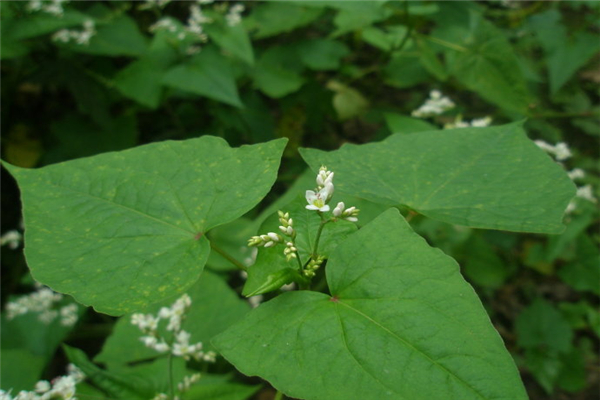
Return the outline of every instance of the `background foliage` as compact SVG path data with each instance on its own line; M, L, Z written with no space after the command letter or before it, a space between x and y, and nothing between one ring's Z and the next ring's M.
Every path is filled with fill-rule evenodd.
M366 1L350 2L316 1L245 2L241 23L230 27L226 19L233 2L202 5L202 11L214 21L203 25L207 43L190 34L180 35L189 26L190 2L176 2L144 8L141 2L93 2L66 3L62 17L27 9L28 2L2 2L2 158L19 167L40 166L158 141L213 135L222 137L232 146L262 142L281 137L289 139L276 187L262 205L245 217L215 230L210 240L218 240L240 260L248 256L239 249L269 213L266 207L281 195L293 199L302 185L293 185L306 167L297 150L299 146L331 150L346 142L361 143L383 140L392 133L436 129L460 116L467 120L491 115L494 125L523 120L530 138L569 144L574 157L564 162L566 169L582 168L587 174L579 183L598 188L599 88L599 2L522 2ZM582 199L566 218L567 230L554 236L478 230L442 223L416 215L410 225L431 243L459 261L464 276L473 285L519 367L531 398L593 398L599 389L598 357L600 329L599 217L596 204ZM119 334L129 328L89 309L72 331L56 324L43 327L34 317L2 321L2 388L30 389L39 378L60 375L66 356L58 347L61 342L80 348L98 362L112 360L110 352L121 354L123 365L138 356L120 352ZM2 248L2 302L32 289L21 249ZM19 194L10 177L2 170L2 233L20 226ZM435 88L452 98L458 107L432 121L410 116ZM61 29L81 30L86 20L94 20L95 32L87 45L55 41L51 37ZM212 254L207 266L216 282L226 280L241 292L241 280L225 260ZM213 390L237 393L239 399L253 395L248 385L224 389L217 377L206 383ZM203 325L227 327L227 317L204 313ZM149 29L162 17L169 17L174 29ZM233 372L232 367L221 361L208 372ZM264 386L255 398L269 398L272 389ZM238 375L235 384L261 384L260 380L244 380ZM205 342L219 330L196 333ZM70 359L86 356L69 350ZM212 291L228 289L215 284ZM113 332L102 351L102 342Z

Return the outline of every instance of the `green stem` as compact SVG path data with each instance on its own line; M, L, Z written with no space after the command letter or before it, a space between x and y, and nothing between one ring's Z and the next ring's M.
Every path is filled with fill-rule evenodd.
M279 391L277 391L273 399L274 400L282 400L283 398L283 393Z
M168 375L169 383L170 399L173 400L175 399L174 389L173 368L173 356L172 352L170 352L168 358Z
M313 252L311 256L312 259L316 259L318 256L318 247L321 235L324 227L329 221L330 220L325 220L322 213L318 211L318 213L321 218L321 222L317 232L317 237L316 235L315 243L313 248Z
M431 36L423 35L421 35L425 38L433 42L452 49L455 50L462 52L467 52L468 50L467 48L447 41L437 38Z
M243 271L247 271L247 267L237 260L228 254L223 250L211 242L210 244L211 248L219 254L224 258L234 265L239 269Z
M407 26L408 24L408 29L402 40L398 46L392 49L392 52L397 51L399 51L404 47L411 35L414 27L414 24L410 23L410 17L408 7L408 1L404 1L403 5L404 7L405 19Z

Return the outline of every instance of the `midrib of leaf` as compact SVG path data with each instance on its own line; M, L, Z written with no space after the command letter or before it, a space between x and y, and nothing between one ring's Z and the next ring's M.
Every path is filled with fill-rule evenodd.
M152 216L130 207L128 207L119 203L105 199L101 197L96 196L89 193L80 191L66 186L62 186L54 182L50 182L50 184L59 188L71 191L72 192L98 200L102 201L121 208L131 212L136 213L151 220L155 221L190 234L195 235L197 232L190 231L181 227L179 227L170 223Z
M441 369L460 383L476 394L480 399L487 400L484 396L466 382L445 367L434 360L424 352L396 334L377 321L376 321L367 315L349 305L338 300L335 304L342 305L358 314L403 344L424 357L430 362ZM339 318L339 312L336 306L336 312Z

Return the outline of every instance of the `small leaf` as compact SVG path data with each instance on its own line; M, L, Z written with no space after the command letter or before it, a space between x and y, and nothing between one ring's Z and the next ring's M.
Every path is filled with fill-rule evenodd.
M302 156L315 172L324 164L335 173L340 190L357 195L368 200L385 204L404 205L428 217L455 224L481 228L544 233L559 233L563 230L562 217L569 201L575 195L575 186L562 169L527 138L519 122L507 125L482 128L469 128L424 132L408 135L394 134L382 142L363 145L344 145L338 151L328 152L312 149L300 149Z
M308 291L287 292L256 308L244 319L213 339L213 345L245 375L262 377L288 396L307 400L416 399L444 398L449 400L480 399L527 399L515 365L472 288L463 280L454 261L440 251L429 247L423 239L414 233L396 210L390 209L343 242L330 257L326 269L327 279L332 295Z
M210 250L205 233L214 227L236 219L256 205L269 190L275 178L286 139L233 149L222 139L205 136L180 142L170 141L147 145L117 153L109 153L32 170L23 169L5 164L19 184L24 205L26 259L35 279L50 286L59 292L72 294L78 301L108 314L120 314L137 310L186 290L199 278Z
M570 352L572 344L573 331L568 322L557 309L544 300L537 298L534 302L519 314L515 322L515 330L518 336L518 343L521 348L528 348L551 349L558 352L565 353Z
M263 2L252 8L252 12L248 17L244 18L244 25L249 29L257 29L253 36L257 39L260 39L291 31L311 23L321 15L323 10L318 8L305 7L301 5L297 5L292 2Z
M348 119L354 117L360 116L365 113L369 106L368 100L358 91L339 82L332 80L327 83L327 88L335 92L333 99L333 105L340 120Z
M248 36L248 34L242 25L229 26L226 24L207 24L203 26L211 39L218 44L221 49L230 53L250 65L254 65L254 55L252 45Z
M438 128L434 125L427 122L421 119L410 117L395 113L384 113L385 120L388 127L392 133L400 133L404 134L417 132L438 130Z
M207 47L191 59L186 63L178 65L167 71L163 79L163 83L174 88L211 98L239 108L244 107L239 98L233 71L228 61L213 48Z

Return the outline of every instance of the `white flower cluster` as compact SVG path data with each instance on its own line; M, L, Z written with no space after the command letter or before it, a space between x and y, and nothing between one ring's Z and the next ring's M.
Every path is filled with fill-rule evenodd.
M72 41L79 45L88 45L92 37L96 34L95 23L93 20L86 20L83 24L83 30L74 30L62 29L56 32L52 36L52 40L58 42L67 43Z
M492 121L492 118L488 116L478 119L474 119L470 122L462 120L462 116L458 115L453 122L444 124L444 129L462 128L469 127L486 127L490 125Z
M449 98L445 96L443 96L441 92L437 90L432 90L429 95L429 99L426 100L425 103L411 113L412 116L420 118L427 118L433 116L442 114L446 111L455 107L455 103Z
M0 389L0 400L48 400L52 399L77 400L75 396L76 392L76 385L83 380L85 376L82 371L73 364L68 364L68 375L57 377L50 382L43 380L37 382L33 391L21 391L14 397L10 396L10 391L6 392Z
M159 311L158 315L136 313L131 316L131 323L136 326L145 334L140 339L146 346L155 350L161 353L169 352L175 356L183 357L186 361L192 357L197 360L203 360L209 362L214 362L216 358L216 354L212 351L204 352L202 343L190 344L189 341L191 334L181 329L181 325L187 311L191 305L191 299L186 293L173 303L171 307L162 307ZM169 344L158 332L158 325L161 320L168 320L167 330L173 332L174 338Z
M294 242L297 233L293 227L293 221L288 212L278 211L279 221L281 225L279 227L281 233L289 238L289 240L285 241L282 235L272 232L265 234L253 236L248 240L248 246L263 247L268 248L276 245L276 244L285 242L286 247L283 252L286 257L287 261L289 261L293 258L298 258L297 249Z
M55 292L48 288L36 283L37 290L27 295L22 296L13 301L8 302L6 305L7 319L11 320L17 316L29 313L39 313L38 319L43 323L48 324L58 317L63 326L74 326L78 319L78 304L72 303L62 307L58 310L54 309L54 305L63 299L63 295Z
M68 2L70 0L53 0L49 1L35 0L30 0L27 6L27 10L31 12L40 11L59 17L62 17L64 14L63 4Z
M349 208L345 208L344 202L339 202L332 212L334 217L343 219L347 220L351 222L357 222L358 220L357 216L360 211L353 206Z
M537 140L533 142L540 148L553 156L558 161L563 161L573 156L567 144L563 142L560 142L553 146L546 142L542 140Z
M228 25L233 27L237 25L241 22L242 18L241 19L241 14L245 9L245 7L241 4L236 4L231 7L225 17L226 20Z
M564 161L573 156L567 144L563 142L560 142L555 145L552 145L542 140L537 140L533 142L540 148L554 157L557 162ZM597 204L597 199L594 195L592 186L588 184L586 185L577 187L576 198L572 199L565 211L568 214L574 211L577 207L577 199L583 199ZM579 167L567 172L570 179L574 181L585 177L585 172Z
M1 246L8 245L9 248L14 250L18 248L22 239L22 236L20 232L16 230L10 230L0 237L0 244Z

